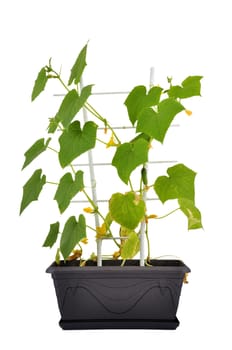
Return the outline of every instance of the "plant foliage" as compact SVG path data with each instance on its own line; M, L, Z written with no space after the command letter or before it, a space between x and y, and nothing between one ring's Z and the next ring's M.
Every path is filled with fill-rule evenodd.
M168 201L172 201L177 207L173 212L179 209L187 220L188 230L202 228L201 214L195 203L195 182L196 172L182 164L177 164L167 169L167 174L148 180L146 164L149 158L149 152L153 140L163 143L171 125L176 116L185 110L187 115L191 114L182 103L189 98L201 95L201 76L190 76L183 80L180 85L172 85L172 79L168 78L168 87L153 86L147 90L145 86L140 85L133 88L124 101L128 116L128 120L134 128L135 134L133 138L122 142L116 132L107 119L102 116L89 102L92 92L92 84L82 87L81 78L86 66L87 43L80 52L73 66L67 84L62 80L61 75L54 70L50 59L48 65L41 68L35 81L31 97L33 102L45 89L49 79L54 79L65 87L66 93L54 117L50 118L47 131L47 136L39 139L26 151L23 169L27 167L44 152L53 152L61 169L68 167L69 171L63 173L58 182L48 182L42 168L35 170L23 187L23 194L20 207L20 215L33 201L37 201L45 184L49 183L56 186L54 190L54 198L57 203L60 214L64 213L76 196L84 195L89 205L84 209L85 216L81 213L76 213L68 218L63 225L58 221L51 224L43 246L52 248L57 242L58 246L56 252L55 261L59 264L62 253L63 260L82 259L82 251L90 231L95 231L97 239L112 238L116 244L119 250L112 254L112 258L132 259L137 254L140 248L140 226L145 224L148 247L148 263L150 258L150 247L148 231L148 223L150 218L156 219L161 218L154 214L148 215L144 198L147 191L155 191L160 201L164 204ZM109 193L109 211L104 214L88 193L89 189L84 184L84 172L74 166L76 159L95 147L99 142L105 143L106 153L111 146L115 148L112 160L112 165L119 178L126 186L124 193ZM101 220L100 227L93 227L87 223L86 217L91 214L98 215ZM108 143L99 138L99 125L113 134ZM83 122L81 114L84 107L94 119ZM136 172L140 175L140 182L132 185L132 175ZM115 239L114 226L118 225L120 243ZM59 149L53 148L57 136ZM92 254L91 259L96 255Z

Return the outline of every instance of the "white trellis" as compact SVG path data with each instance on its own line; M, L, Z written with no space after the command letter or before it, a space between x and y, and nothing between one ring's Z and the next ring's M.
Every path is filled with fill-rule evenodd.
M94 163L92 149L88 153L88 163L90 175L92 195L92 199L97 206L99 201L104 201L104 199L98 199L97 193L95 173L94 167L97 165L99 166L104 165L110 165L110 163L97 163L99 164ZM145 222L142 222L140 228L140 266L144 266L145 256ZM102 244L105 239L126 239L129 237L123 237L109 237L105 238L105 237L97 239L97 266L102 267ZM103 92L95 93L95 95L104 95L123 94L127 94L130 92L123 92L117 91L119 92ZM154 86L154 69L153 66L150 70L150 87ZM83 107L83 116L84 122L88 122L88 114L87 110ZM100 222L98 213L95 213L95 226L98 227L100 226ZM143 198L145 202L147 198L146 192L144 192ZM84 85L82 79L80 84L82 89ZM118 128L126 129L126 127L119 127ZM146 168L148 168L148 164L145 164Z

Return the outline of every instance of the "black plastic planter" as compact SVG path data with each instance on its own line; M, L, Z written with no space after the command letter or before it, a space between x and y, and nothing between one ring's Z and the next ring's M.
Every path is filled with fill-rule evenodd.
M89 266L79 267L77 262L69 264L63 264L59 266L52 264L47 270L53 277L59 308L61 316L60 325L64 330L79 329L176 329L179 324L176 314L185 273L190 272L190 270L183 262L176 260L152 260L152 267L140 267L138 261L128 261L124 267L119 266L120 261L103 261L103 267Z

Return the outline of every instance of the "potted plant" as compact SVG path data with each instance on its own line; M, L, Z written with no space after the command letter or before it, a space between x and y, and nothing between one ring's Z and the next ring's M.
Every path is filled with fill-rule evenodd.
M147 213L146 198L148 192L154 192L162 203L172 200L178 207L170 212L181 211L187 219L189 230L202 228L201 215L195 204L194 182L196 173L184 164L176 164L168 168L167 173L154 179L154 174L150 172L148 181L147 165L153 140L163 143L166 134L175 116L180 113L192 114L182 105L182 100L200 95L201 83L201 76L189 76L179 85L172 85L172 79L168 77L168 85L166 89L154 85L147 91L145 86L135 86L124 101L128 114L127 121L131 124L134 135L123 141L107 119L102 116L89 102L92 91L92 85L82 87L81 78L86 65L87 44L81 51L71 70L67 85L61 78L61 74L54 70L51 61L39 71L32 93L32 101L38 97L50 79L55 79L64 86L65 94L57 113L49 122L46 137L38 140L26 151L23 169L42 153L46 151L53 152L62 171L61 177L54 179L54 183L48 182L42 168L35 170L24 186L20 210L20 214L34 201L38 199L43 188L52 184L54 188L54 199L57 203L60 214L64 214L74 198L84 197L88 204L84 207L82 212L76 213L76 209L64 222L52 222L43 246L51 248L58 243L54 262L47 270L53 276L61 317L60 326L64 329L109 328L132 328L175 329L179 324L176 315L182 284L190 270L182 261L152 259L149 237L149 222L162 218L155 213ZM103 212L96 197L94 171L91 151L100 144L104 144L104 152L113 148L114 153L111 164L121 183L125 185L124 191L114 193L114 182L111 187L113 191L108 194L108 210ZM89 154L92 189L85 187L86 173L75 165L75 161L85 153ZM107 259L101 259L101 245L106 239L112 239L116 248ZM92 236L97 241L97 254L93 253L89 258L83 256L85 245ZM92 116L92 120L81 121L81 110ZM96 225L91 224L94 216ZM57 150L53 142L58 144ZM140 253L140 259L135 258Z

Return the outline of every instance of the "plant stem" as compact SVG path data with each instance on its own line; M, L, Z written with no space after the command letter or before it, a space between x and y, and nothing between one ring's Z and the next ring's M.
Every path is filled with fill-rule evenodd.
M123 259L122 264L121 262L121 267L123 267L125 265L126 259Z
M59 183L54 182L46 181L47 184L57 185L58 187Z
M58 79L64 87L69 93L70 90L69 89L63 81L60 76L61 75L57 75Z
M72 171L75 176L76 174L76 173L73 165L70 163L69 166L70 166Z
M55 70L51 68L52 72L56 75L56 77L67 91L69 92L70 90L64 82L61 77L60 74L58 74Z
M107 143L103 141L98 138L96 138L97 141L107 146Z
M96 233L96 229L95 229L92 227L88 225L85 226Z
M103 122L106 127L110 129L115 138L120 145L121 143L121 142L114 130L105 118L102 117L87 101L84 106L85 106L86 109L98 119Z
M95 212L98 212L98 208L96 204L94 202L89 196L85 190L84 188L82 191L86 197L89 202L92 206Z
M177 208L174 210L163 216L157 217L153 219L157 219L155 220L159 219L162 219L167 217L177 211L181 209L179 208L181 207Z
M146 223L146 228L145 232L147 241L148 254L147 261L150 262L151 251L150 248L150 242L148 234L148 223Z
M129 184L132 192L134 192L133 186L131 180L129 178Z
M86 102L84 106L87 110L101 121L105 123L106 123L106 122L105 118L102 117L94 107L87 102Z
M143 186L142 175L140 178L140 190L139 188L140 195L142 198L143 192Z
M58 151L49 146L47 148L51 150L56 153L58 153Z

